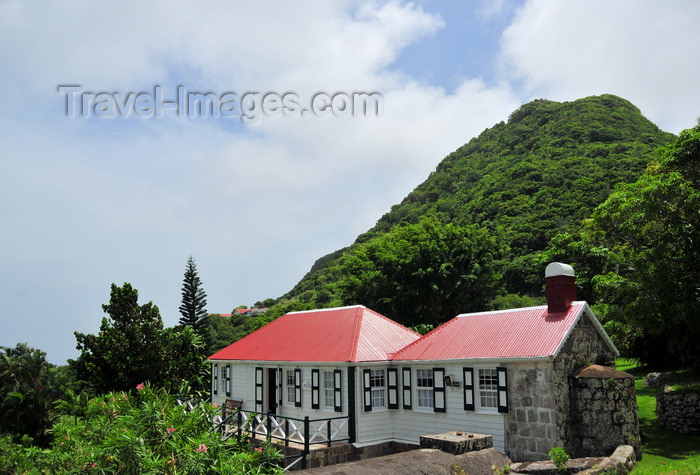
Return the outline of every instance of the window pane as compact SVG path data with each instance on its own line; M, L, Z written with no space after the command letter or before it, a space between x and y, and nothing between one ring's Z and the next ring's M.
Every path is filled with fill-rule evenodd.
M286 401L293 404L295 401L295 394L294 381L295 383L294 374L294 370L286 370Z
M370 375L371 398L372 402L372 407L385 407L385 402L386 387L385 380L385 369L372 369Z
M334 378L333 371L324 371L323 374L324 407L334 407Z
M430 408L434 407L433 390L433 373L432 369L419 369L416 374L418 403L418 407Z
M496 408L498 404L497 399L497 389L498 377L496 369L479 369L479 392L480 406L483 408Z

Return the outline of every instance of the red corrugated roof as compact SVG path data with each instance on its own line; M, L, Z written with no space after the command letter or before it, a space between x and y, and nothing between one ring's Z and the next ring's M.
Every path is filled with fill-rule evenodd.
M390 354L395 352L418 339L420 335L385 317L363 306L337 308L288 313L214 354L209 359L225 360L349 362L390 360Z
M456 359L497 358L516 358L554 356L584 311L587 304L582 301L573 303L566 313L548 315L547 306L543 306L459 315L395 354L392 360L433 360Z

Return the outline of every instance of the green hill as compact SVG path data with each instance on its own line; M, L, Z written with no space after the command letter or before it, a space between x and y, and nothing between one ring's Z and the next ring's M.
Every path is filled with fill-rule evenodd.
M498 123L443 159L429 177L350 246L320 258L305 277L289 293L278 299L267 319L288 310L363 303L405 324L439 323L461 312L509 305L501 300L510 293L510 302L541 296L542 268L537 256L555 235L579 226L608 196L616 184L634 182L652 159L656 149L673 141L674 135L662 131L642 115L632 103L611 94L561 103L545 100L536 100L524 105L511 114L507 123Z

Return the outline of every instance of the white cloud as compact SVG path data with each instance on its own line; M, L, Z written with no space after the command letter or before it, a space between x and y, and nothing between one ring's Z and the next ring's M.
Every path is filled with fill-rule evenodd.
M700 106L700 93L697 87L697 78L700 74L700 63L693 58L700 57L700 4L693 1L658 2L650 1L569 1L551 2L532 0L523 6L503 35L503 73L509 78L523 81L524 93L530 97L545 97L555 100L572 100L584 96L613 93L632 101L652 120L665 129L674 132L694 125Z
M112 283L132 282L144 300L154 300L169 325L177 322L182 274L187 255L194 255L209 298L209 310L222 312L288 291L319 256L348 244L421 181L444 156L519 105L507 85L493 87L469 79L452 94L387 69L404 47L444 27L443 19L412 4L368 2L279 2L262 6L248 2L213 2L202 4L56 2L44 5L10 1L0 4L0 41L14 46L0 51L0 69L11 72L0 77L2 165L0 202L17 204L1 208L8 228L0 254L6 264L0 277L1 320L15 322L2 345L24 340L49 352L55 362L72 355L72 330L95 332ZM65 99L55 88L60 84L79 84L92 91L128 92L178 84L215 91L295 92L305 99L317 92L379 92L385 97L384 115L379 118L264 118L254 126L197 119L67 119L62 112ZM31 332L37 325L60 337L51 339Z

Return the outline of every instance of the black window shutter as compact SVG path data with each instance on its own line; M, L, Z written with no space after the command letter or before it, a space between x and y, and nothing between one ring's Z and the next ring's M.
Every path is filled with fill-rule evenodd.
M472 367L463 367L464 389L464 409L466 410L475 411L474 392L474 371Z
M320 409L319 396L319 369L311 369L311 405L312 409Z
M364 409L366 413L372 411L371 386L371 369L363 369L363 382L364 404Z
M218 364L214 364L212 370L212 386L213 394L216 395L218 394Z
M444 380L445 372L444 368L433 368L433 386L434 408L434 412L446 412L445 387L445 382Z
M231 367L230 365L226 365L226 376L225 374L226 380L226 384L225 388L227 397L231 396Z
M342 412L342 372L339 368L334 371L334 411L338 412Z
M255 367L255 411L259 412L263 412L263 382L264 368L260 367Z
M301 376L302 376L300 368L294 368L294 385L295 403L295 407L302 407L302 385Z
M279 413L284 401L283 400L283 368L278 368L277 376L278 404L278 408L277 413Z
M398 401L398 368L388 368L387 372L388 404L388 409L398 409L399 406Z
M412 409L412 400L411 393L412 395L411 382L411 371L412 371L410 367L403 367L402 370L403 407L405 409Z
M498 395L498 413L508 413L509 411L508 393L507 382L507 367L497 367L498 381L497 387Z

